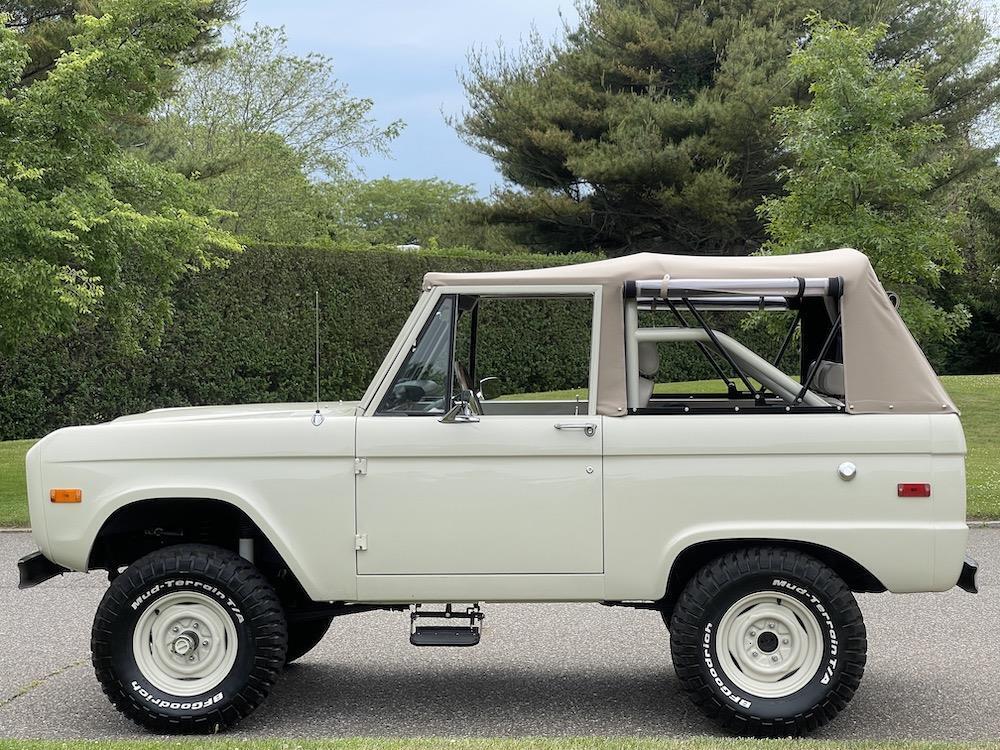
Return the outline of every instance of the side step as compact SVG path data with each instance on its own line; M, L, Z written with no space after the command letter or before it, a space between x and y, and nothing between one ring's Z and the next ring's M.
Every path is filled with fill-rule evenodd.
M444 610L428 611L422 609L420 604L412 606L410 616L410 643L415 646L433 646L464 647L477 645L480 641L482 621L485 617L477 603L467 607L463 611L455 612L452 604L446 604ZM420 621L427 619L459 620L462 624L419 625Z

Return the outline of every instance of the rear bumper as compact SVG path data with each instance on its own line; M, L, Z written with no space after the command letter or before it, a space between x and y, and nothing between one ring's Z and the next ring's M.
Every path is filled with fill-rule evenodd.
M972 594L977 594L979 590L977 581L978 567L978 562L967 556L964 561L960 576L956 585L960 588Z
M54 563L47 559L39 550L20 559L18 563L19 577L19 589L26 589L35 586L63 573L69 572L68 569Z

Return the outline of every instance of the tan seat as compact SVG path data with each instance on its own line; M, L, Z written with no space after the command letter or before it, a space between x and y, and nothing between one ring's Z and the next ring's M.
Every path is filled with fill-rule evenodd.
M833 361L821 360L817 369L812 385L813 389L830 396L844 397L845 391L844 365Z
M638 391L638 403L640 408L648 407L654 388L658 372L660 361L658 347L655 342L646 341L638 343L638 368L639 372Z

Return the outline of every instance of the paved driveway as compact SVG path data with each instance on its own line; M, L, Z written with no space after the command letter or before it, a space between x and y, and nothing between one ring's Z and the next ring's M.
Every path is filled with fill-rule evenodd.
M239 735L288 737L358 735L687 735L715 733L679 692L669 659L666 633L657 613L594 605L487 605L483 644L474 649L419 649L408 645L405 613L367 613L337 620L323 643L297 665L289 668L265 706L240 726ZM973 530L969 548L982 565L980 596L972 596L958 590L936 595L866 595L859 598L868 624L870 650L866 677L852 704L820 737L835 738L994 739L1000 737L1000 715L995 701L1000 675L1000 530ZM103 696L89 665L89 629L95 608L107 583L102 575L72 575L20 593L16 588L15 560L33 548L26 534L0 534L0 736L67 738L134 737L142 732L117 714Z

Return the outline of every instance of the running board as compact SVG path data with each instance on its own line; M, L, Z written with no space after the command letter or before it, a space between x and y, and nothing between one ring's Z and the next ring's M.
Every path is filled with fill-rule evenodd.
M415 646L464 647L479 645L484 615L477 604L466 607L464 611L455 612L452 604L446 604L444 610L429 611L421 609L422 605L418 604L411 607L410 620L410 643ZM425 619L440 620L460 620L462 624L444 624L424 625L418 624Z

